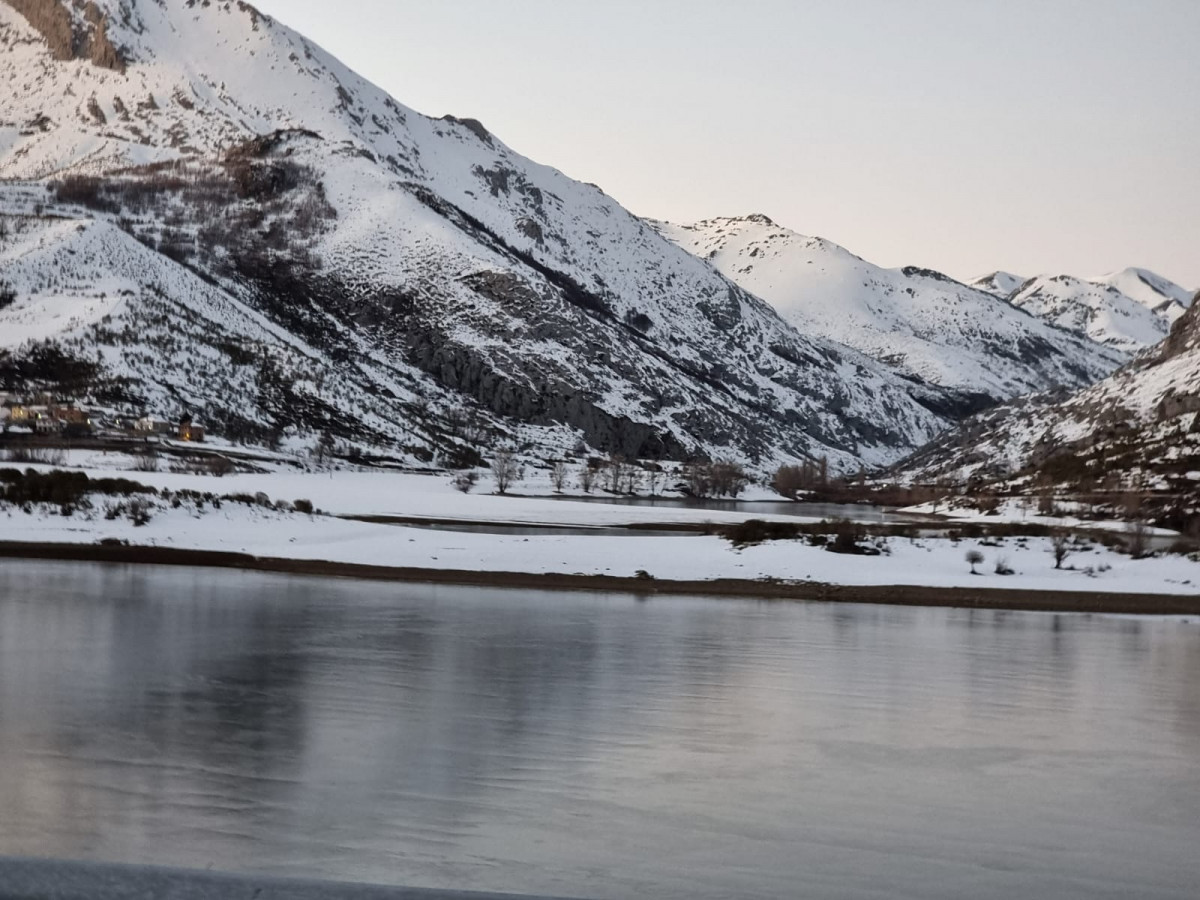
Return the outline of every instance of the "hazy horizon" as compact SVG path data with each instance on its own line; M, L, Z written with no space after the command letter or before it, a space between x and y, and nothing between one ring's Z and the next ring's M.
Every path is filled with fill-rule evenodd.
M1200 288L1199 168L1194 161L1200 138L1200 69L1189 55L1200 30L1200 2L1161 0L1132 5L1111 0L960 4L946 0L798 4L784 0L749 0L736 10L723 3L659 0L652 5L621 0L595 6L551 0L448 0L436 5L405 0L347 0L335 10L316 0L260 0L258 7L305 34L407 105L424 113L477 118L517 152L599 186L638 215L680 222L757 212L801 233L825 237L882 266L922 265L965 280L999 269L1026 276L1049 272L1093 276L1138 265L1193 289Z

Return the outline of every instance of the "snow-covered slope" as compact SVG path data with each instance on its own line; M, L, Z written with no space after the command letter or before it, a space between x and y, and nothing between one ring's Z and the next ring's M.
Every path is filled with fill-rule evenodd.
M1028 281L1010 298L1012 303L1036 316L1063 328L1084 334L1108 346L1128 352L1134 352L1157 343L1165 337L1170 327L1171 320L1130 297L1113 285L1096 283L1064 275L1036 277Z
M1089 491L1103 490L1117 496L1123 491L1156 492L1161 501L1184 521L1200 512L1200 307L1192 305L1175 323L1167 340L1139 355L1132 363L1090 388L1065 397L1044 396L1025 398L983 413L942 436L899 467L902 478L925 482L944 477L957 481L1005 479L1032 472L1045 483Z
M999 270L969 282L969 286L979 289L1004 299L1009 298L1028 278Z
M655 223L660 232L754 294L768 301L802 333L818 335L845 343L912 376L977 400L982 405L1054 386L1082 387L1109 373L1126 358L1076 334L1050 326L990 294L962 284L936 272L912 267L896 270L877 267L829 241L797 234L760 215L712 219L685 226Z
M167 415L186 405L212 422L301 433L327 429L414 461L463 456L464 443L574 443L633 456L732 455L758 464L826 453L839 468L885 462L926 441L951 421L958 399L827 340L799 335L764 303L668 242L597 189L519 156L473 120L431 119L407 109L300 36L244 3L183 0L0 0L0 208L9 221L0 277L16 286L17 302L0 313L0 341L9 346L35 336L58 337L76 356L102 359L105 375L122 379L121 394Z
M1134 353L1163 339L1174 321L1192 304L1192 292L1146 269L1128 268L1119 272L1091 278L1078 278L1066 275L1042 275L1027 280L1001 271L973 281L972 285L1000 297L1057 326L1083 334L1114 349Z
M1194 293L1148 270L1139 268L1127 268L1122 271L1089 279L1093 283L1111 286L1172 323L1181 316L1192 303Z

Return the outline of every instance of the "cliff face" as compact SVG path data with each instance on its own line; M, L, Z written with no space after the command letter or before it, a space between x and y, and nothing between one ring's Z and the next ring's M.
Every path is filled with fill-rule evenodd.
M109 38L109 26L106 16L93 1L68 5L58 0L0 0L19 12L44 40L53 59L64 61L85 59L102 68L124 73L126 63L121 53Z
M1184 354L1194 350L1200 345L1200 303L1200 292L1198 292L1191 305L1186 312L1176 320L1167 339L1162 344L1161 359L1167 360Z

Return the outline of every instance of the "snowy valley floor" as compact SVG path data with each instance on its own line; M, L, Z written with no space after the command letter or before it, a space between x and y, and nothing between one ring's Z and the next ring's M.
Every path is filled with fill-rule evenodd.
M1097 544L1078 546L1057 571L1047 538L1009 538L994 542L940 538L888 538L884 555L869 557L833 553L799 540L772 541L738 550L716 535L628 533L515 534L459 531L347 520L338 515L374 515L482 522L604 527L720 523L767 517L741 512L587 504L541 498L511 498L454 492L444 478L378 473L239 475L221 479L172 473L121 472L125 476L156 488L229 494L261 492L291 501L301 497L336 515L309 515L225 500L219 508L186 500L176 507L157 499L149 523L138 527L125 516L106 518L107 498L95 497L93 509L62 517L53 507L0 507L0 555L224 566L392 579L609 590L628 590L947 605L1200 615L1200 564L1177 554L1136 560ZM975 576L964 558L973 549L985 556ZM994 573L1002 559L1015 573L1005 577ZM112 470L91 470L92 477L113 476Z

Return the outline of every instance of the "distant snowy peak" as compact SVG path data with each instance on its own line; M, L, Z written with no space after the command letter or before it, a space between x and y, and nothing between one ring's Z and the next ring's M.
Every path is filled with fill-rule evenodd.
M1089 279L1093 283L1111 286L1172 322L1179 318L1192 304L1193 292L1153 272L1139 268L1128 268L1116 273Z
M1122 353L1045 324L989 293L958 282L938 272L924 268L883 269L826 239L798 234L761 215L709 219L686 225L652 222L661 234L717 269L751 293L766 300L801 333L843 342L911 376L949 389L962 396L999 400L1054 386L1081 386L1102 377L1126 359Z
M1058 326L1084 334L1099 342L1126 352L1134 352L1158 342L1165 336L1170 326L1191 305L1192 292L1146 269L1128 268L1119 272L1090 278L1082 278L1066 275L1042 275L1027 279L1000 270L972 281L972 286L1012 302L1034 315Z
M1162 298L1162 303L1153 307L1134 299L1113 284L1085 280L1065 275L1035 277L1024 284L1009 298L1013 304L1059 327L1078 332L1106 345L1131 353L1158 343L1167 335L1171 324L1185 308L1176 301ZM1177 307L1180 313L1172 314L1171 309Z
M1029 279L1007 272L999 270L976 279L970 282L970 286L1002 298L1007 299Z

